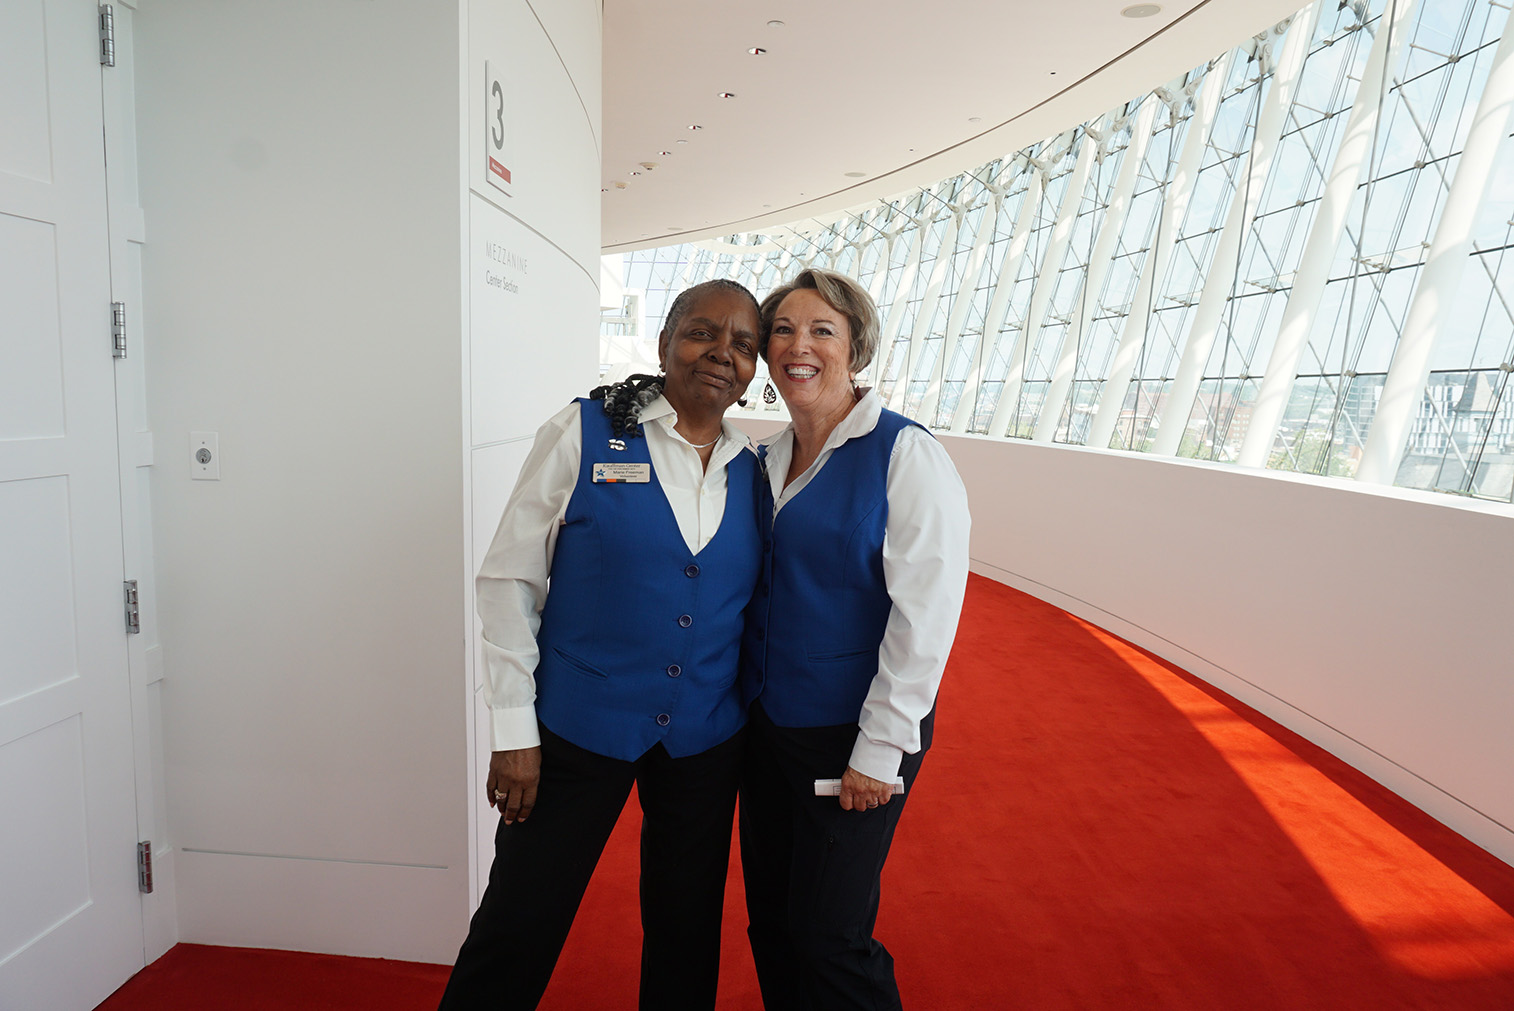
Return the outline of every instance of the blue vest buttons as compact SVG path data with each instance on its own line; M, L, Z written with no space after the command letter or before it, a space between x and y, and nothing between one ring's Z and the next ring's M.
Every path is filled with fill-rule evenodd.
M671 677L679 677L682 673L680 665L676 664L671 664L666 669L667 674Z
M684 573L687 577L692 578L699 576L700 572L700 567L696 564L691 563L684 569Z
M678 624L684 628L689 628L693 622L692 615L684 614L678 618Z
M658 715L656 719L657 725L665 727L671 723L671 718L669 714L664 713Z

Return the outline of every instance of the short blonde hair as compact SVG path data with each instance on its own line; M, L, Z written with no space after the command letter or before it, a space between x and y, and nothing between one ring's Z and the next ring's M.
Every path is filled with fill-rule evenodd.
M761 328L759 350L763 359L767 361L769 338L778 308L788 295L799 289L812 289L832 308L847 318L850 331L850 371L857 374L874 359L880 340L880 328L878 312L873 299L859 283L846 275L819 268L807 268L799 273L793 280L769 293L760 306Z

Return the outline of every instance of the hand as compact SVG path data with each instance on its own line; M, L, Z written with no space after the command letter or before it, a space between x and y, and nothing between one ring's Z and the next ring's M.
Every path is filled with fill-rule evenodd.
M498 808L508 826L517 820L524 822L531 812L536 801L540 776L541 748L537 746L523 749L493 752L486 782L486 793L489 804Z
M840 804L844 810L865 810L888 804L893 796L891 785L867 776L848 766L841 781Z

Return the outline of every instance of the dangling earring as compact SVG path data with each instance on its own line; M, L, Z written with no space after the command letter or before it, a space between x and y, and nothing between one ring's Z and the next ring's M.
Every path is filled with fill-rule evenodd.
M777 399L776 391L770 380L764 388L762 396L764 402L770 405L775 403Z

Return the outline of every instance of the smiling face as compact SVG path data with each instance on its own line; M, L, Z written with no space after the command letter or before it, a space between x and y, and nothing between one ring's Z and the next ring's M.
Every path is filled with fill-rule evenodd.
M855 400L850 363L851 351L850 325L846 316L829 305L813 288L798 288L785 297L774 314L767 343L767 359L775 386L793 415L819 419L849 410Z
M744 393L755 372L760 324L756 305L743 293L716 287L697 295L690 306L659 337L659 353L666 380L664 394L680 416L696 421L721 416Z

